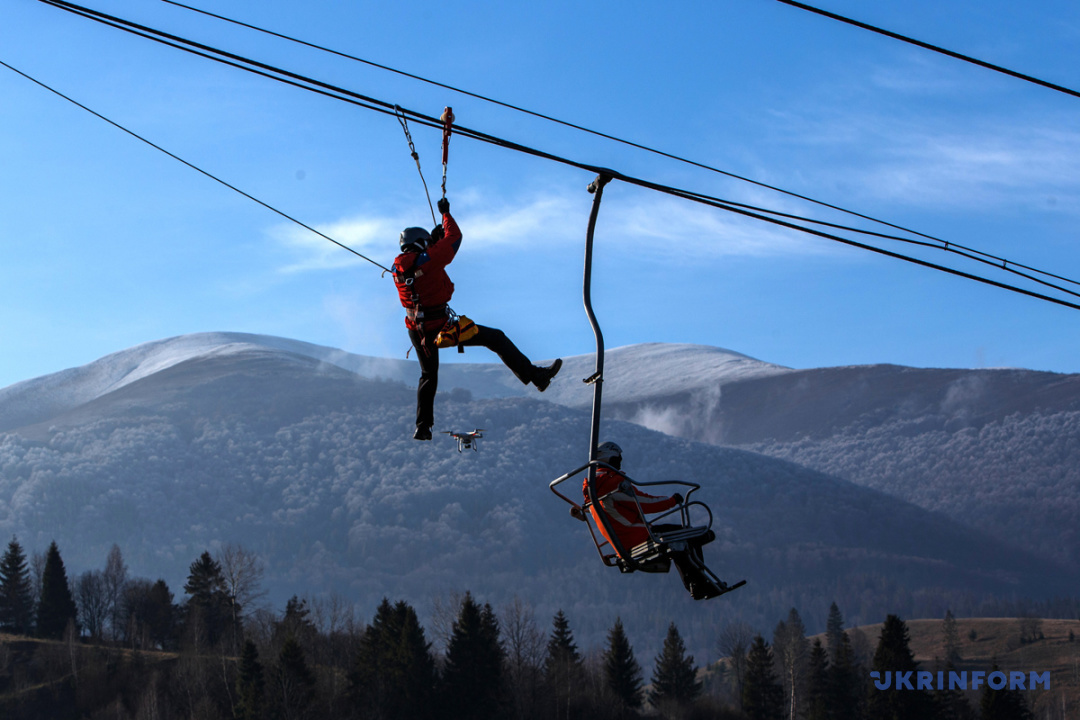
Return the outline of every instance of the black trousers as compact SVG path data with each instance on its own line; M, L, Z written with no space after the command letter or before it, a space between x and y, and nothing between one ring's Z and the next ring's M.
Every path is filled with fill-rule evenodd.
M704 566L701 537L688 541L689 548L685 551L670 553L670 557L675 565L685 588L690 592L692 583L699 584L708 581L699 567ZM651 525L654 534L682 529L683 525L669 524Z
M425 337L421 330L409 329L410 339L416 351L421 370L417 393L416 427L430 428L434 425L433 408L438 383L439 349L435 345L435 339L438 334L438 329L426 333L426 343L421 344ZM524 385L531 382L537 369L501 330L477 325L478 333L460 345L485 347L497 354L503 362Z

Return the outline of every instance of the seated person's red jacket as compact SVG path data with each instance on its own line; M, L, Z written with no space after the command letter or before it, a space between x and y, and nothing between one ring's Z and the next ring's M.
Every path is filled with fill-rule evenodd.
M618 488L626 478L623 474L606 468L598 468L596 475L596 494L623 548L628 552L634 547L646 541L649 536L644 518L638 511L638 503L644 513L656 513L671 509L679 503L675 497L658 497L647 494L633 487L633 492L637 497L637 504L632 495ZM610 544L611 540L599 516L597 506L590 506L590 510L601 532ZM587 476L583 484L584 499L589 501Z

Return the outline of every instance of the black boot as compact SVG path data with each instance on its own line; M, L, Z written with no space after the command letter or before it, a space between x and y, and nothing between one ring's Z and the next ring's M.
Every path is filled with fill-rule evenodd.
M432 433L430 427L426 427L418 426L415 431L413 437L415 440L428 441L432 439Z
M557 358L551 366L544 368L537 368L532 381L540 392L544 392L548 387L552 379L559 371L562 365L562 360Z

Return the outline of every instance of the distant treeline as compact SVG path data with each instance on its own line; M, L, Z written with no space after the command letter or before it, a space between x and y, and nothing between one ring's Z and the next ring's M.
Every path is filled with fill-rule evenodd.
M290 599L281 613L262 608L261 567L255 556L237 545L202 554L191 565L179 604L165 582L130 577L118 546L113 545L103 570L88 570L69 582L57 544L29 560L15 537L0 560L0 631L10 636L0 639L0 717L177 719L356 718L361 720L586 718L599 720L644 717L678 718L848 720L887 718L922 720L1021 720L1032 717L1023 693L986 687L978 693L942 690L877 690L870 673L916 671L905 622L889 614L874 650L864 632L844 629L844 620L835 602L829 609L825 639L810 640L796 608L774 628L771 644L749 625L736 621L717 629L716 645L725 660L705 670L697 667L673 621L647 678L619 618L614 618L602 648L579 650L567 615L558 610L547 633L539 629L529 605L517 598L498 613L466 592L437 603L426 631L409 602L383 600L369 623L358 621L352 607L338 596L325 600ZM959 659L956 621L948 611L941 627L945 651L939 670Z

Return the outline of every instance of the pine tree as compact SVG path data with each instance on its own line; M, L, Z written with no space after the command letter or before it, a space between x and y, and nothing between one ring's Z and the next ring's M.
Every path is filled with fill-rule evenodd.
M896 674L906 672L917 673L918 666L910 649L910 638L906 625L898 616L889 614L885 621L873 660L873 669L879 673L879 678L883 680L889 672L894 678L893 686L886 690L880 690L872 684L869 691L869 708L872 717L882 720L922 720L932 716L933 708L932 698L923 690L897 689L895 683Z
M1034 717L1027 705L1022 694L1015 690L1011 690L1007 686L999 690L993 690L988 683L984 685L980 700L981 720L1030 720ZM1001 671L996 661L992 665L991 673Z
M942 625L942 629L945 660L948 663L956 663L961 659L959 649L960 644L958 626L955 618L951 612L951 609L947 609Z
M702 691L702 684L696 680L696 673L693 656L687 656L685 646L674 622L669 627L661 652L656 658L652 682L652 689L648 695L650 703L657 708L671 705L678 707L686 707L692 705Z
M809 655L807 677L806 720L830 720L829 685L829 663L826 651L819 638L815 638Z
M49 545L42 576L42 590L38 605L37 624L37 633L40 638L61 639L69 623L77 620L77 611L62 559L55 541Z
M387 715L386 707L389 702L391 679L388 670L388 658L393 654L394 618L392 607L388 599L384 597L378 608L371 624L367 626L361 636L352 670L349 677L349 693L351 702L361 717L381 718Z
M482 608L466 593L457 619L454 623L446 654L441 690L442 710L447 720L486 720L497 715L502 701L503 691L502 672L503 652L499 642L499 628L491 607L487 604Z
M220 565L212 557L207 550L189 566L189 575L184 587L185 592L189 597L186 608L186 621L191 639L198 643L205 643L211 647L216 646L221 639L228 615L227 603L224 593L224 583Z
M281 716L288 718L301 718L314 699L316 682L313 674L307 664L301 646L294 637L290 636L285 639L281 649L275 675L277 701Z
M395 717L404 720L423 717L431 717L434 713L435 692L437 677L435 662L431 652L431 645L427 640L415 610L402 600L395 605L396 624L400 627L397 639L396 659L402 685ZM487 634L494 633L494 645L499 648L498 629L496 624L493 628L488 620Z
M643 701L642 694L643 677L641 669L634 656L633 650L625 633L621 618L617 618L608 635L608 646L603 658L605 679L608 688L621 704L623 712L633 711L641 707Z
M855 660L855 655L849 635L845 632L841 631L833 662L828 666L828 705L830 709L830 717L836 720L856 720L863 717L863 707L865 699L865 684Z
M936 720L978 720L978 715L971 706L964 692L958 688L949 690L947 686L942 688L934 687L933 696ZM944 671L946 678L950 672L955 671L955 667L951 662L946 664Z
M761 635L757 635L754 639L748 655L747 667L742 696L742 709L750 720L780 720L783 716L783 690L774 673L772 651Z
M32 582L25 554L16 537L12 537L0 562L0 631L19 635L29 635L33 624L33 597Z
M281 638L291 635L303 645L309 646L318 633L315 623L310 618L311 613L306 600L294 595L287 601L283 617L280 622L275 623L274 631L276 637Z
M568 619L560 608L553 619L553 628L547 644L544 663L544 679L550 691L549 697L554 706L553 711L555 717L567 717L570 706L581 695L584 673L582 658L575 643Z
M247 640L244 645L239 666L236 684L237 701L234 716L235 720L259 720L264 716L263 711L265 699L265 681L263 668L258 659L258 653L256 645L251 640Z
M836 603L834 601L830 607L827 622L826 634L827 646L830 661L835 665L839 649L841 639L844 634L844 624L843 617Z
M402 600L392 607L385 597L377 610L372 623L366 628L360 640L357 656L350 678L350 695L354 705L362 716L390 720L432 716L434 710L433 703L436 678L435 663L414 609Z
M173 603L174 597L164 580L160 579L153 583L143 578L138 578L126 582L120 603L121 611L117 617L119 621L118 633L122 627L123 634L131 644L147 643L149 647L158 647L162 649L172 649L176 643L176 609Z
M148 595L145 609L146 615L146 622L148 626L151 640L156 646L167 649L173 646L175 642L176 618L176 607L174 603L174 596L164 579L158 579L152 586Z

